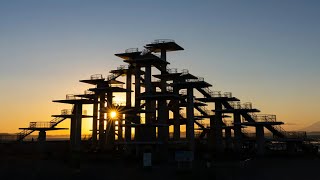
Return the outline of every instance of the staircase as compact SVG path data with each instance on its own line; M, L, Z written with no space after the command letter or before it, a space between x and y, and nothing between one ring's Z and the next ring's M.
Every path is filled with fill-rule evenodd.
M48 122L49 125L48 128L53 128L55 127L60 123L66 119L68 119L65 117L57 117ZM17 141L21 141L26 137L35 131L36 130L22 130L21 132L17 133ZM74 113L74 106L71 111L69 110L63 110L61 111L61 115L70 115ZM37 122L31 122L29 126L29 127L33 128L31 127L37 127Z

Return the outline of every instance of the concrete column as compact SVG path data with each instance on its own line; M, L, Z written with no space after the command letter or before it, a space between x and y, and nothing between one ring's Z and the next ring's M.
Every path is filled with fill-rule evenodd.
M100 93L100 100L99 107L100 105L99 109L100 107L99 114L99 147L102 148L103 148L105 141L106 138L104 128L105 116L104 118L105 112L105 101L106 97L105 92L101 92L103 93Z
M257 148L258 155L263 155L265 151L265 143L264 130L264 126L262 125L257 125L256 128L256 136L257 146L258 150Z
M169 131L169 127L167 126L169 118L169 111L166 99L159 99L158 102L158 123L166 126L162 126L158 127L158 137L160 141L162 141L163 144L160 149L161 155L160 153L162 161L163 160L166 160L168 156L168 149ZM166 93L167 93L167 83L165 79L161 79L160 84L161 93L165 94ZM167 74L167 65L165 64L161 64L161 74ZM161 49L161 59L165 61L166 61L166 51L165 49Z
M214 142L215 147L215 151L216 153L220 153L223 152L223 146L222 125L222 112L221 114L222 107L222 103L218 101L216 101L215 104L215 136L215 144Z
M131 92L132 86L131 88L132 82L132 70L131 66L130 66L127 73L126 80L126 91L127 89L126 96L126 106L127 108L131 108L132 104L131 103ZM131 124L132 118L132 114L125 114L126 118L125 125L126 123L125 130L125 141L131 141L131 126L128 126Z
M180 111L179 100L177 99L172 100L173 102L173 116L174 130L173 139L176 140L180 140ZM173 88L173 92L175 95L179 95L179 90L177 86L174 86ZM177 83L174 79L173 84Z
M231 132L231 128L230 129L229 127L224 129L225 131L225 139L226 149L231 149L232 143Z
M93 147L96 147L97 143L97 134L98 128L97 130L98 122L98 99L97 95L94 99L93 110L93 116L92 131L92 143Z
M46 131L42 130L40 130L38 136L38 142L42 142L41 143L46 141Z
M80 103L76 104L75 105L75 125L76 123L75 128L76 126L75 133L75 137L74 146L73 150L78 151L82 150L81 149L81 129L82 125L81 127L82 119L82 104Z
M214 151L215 139L214 140L215 136L215 131L216 133L215 126L215 116L211 116L213 117L210 117L210 130L208 140L209 144L208 145L210 151Z
M186 111L187 115L186 130L186 137L189 143L189 150L194 151L194 109L193 92L193 88L188 88L187 91L187 106Z
M165 49L161 49L161 59L165 61L166 61L166 50Z
M117 119L114 119L118 121L118 127L117 125L118 129L118 141L123 141L123 129L122 131L123 124L122 126L123 119L122 121L123 114L120 114L118 111L118 115Z
M70 149L72 150L75 145L76 133L77 124L75 123L77 123L76 120L76 105L74 105L71 118L70 123Z
M107 148L111 150L113 147L115 139L115 123L114 119L111 118L110 113L113 107L112 100L113 96L112 92L108 92L107 95L107 108L108 110L106 128L106 137Z
M240 113L236 112L233 114L234 120L234 146L235 152L241 152L242 148L242 138L241 123L240 125L241 121L241 118Z
M140 84L141 76L141 67L138 63L135 68L135 110L138 111L141 109L140 106L141 100L139 99L141 92L141 82ZM134 121L136 124L140 124L140 113L137 113L134 118L135 118ZM135 128L135 141L139 140L139 131L138 133L137 128Z
M151 71L151 64L150 64L145 67L145 92L147 95L151 95L153 90L153 87L151 81L152 72ZM146 99L146 120L146 124L152 124L154 120L153 119L153 111L154 107L152 107L153 103L152 100L148 99ZM155 127L145 126L146 129L147 127L146 134L146 138L151 141L156 139L156 129Z

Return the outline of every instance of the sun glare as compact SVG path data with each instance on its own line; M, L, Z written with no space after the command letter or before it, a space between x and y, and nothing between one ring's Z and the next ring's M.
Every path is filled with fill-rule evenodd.
M117 114L117 112L115 111L111 111L110 116L112 119L116 118Z

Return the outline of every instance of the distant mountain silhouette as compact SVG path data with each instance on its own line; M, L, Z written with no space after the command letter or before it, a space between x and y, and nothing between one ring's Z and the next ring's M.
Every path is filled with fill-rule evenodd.
M299 130L300 131L315 132L320 132L320 121L318 121L314 123L309 126L306 127Z

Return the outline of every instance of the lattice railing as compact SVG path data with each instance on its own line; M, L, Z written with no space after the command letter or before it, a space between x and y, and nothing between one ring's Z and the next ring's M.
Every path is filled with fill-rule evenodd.
M91 75L90 78L91 80L104 79L102 75L103 74L93 74L95 75Z
M276 115L264 114L255 114L253 113L249 115L253 118L251 119L255 120L257 122L276 122Z
M189 70L187 69L182 69L181 71L182 75L184 75L189 74Z
M178 72L177 68L167 68L167 72L170 74L173 73L177 73Z
M197 79L186 79L186 82L203 82L204 80L204 78L202 77L197 77Z
M239 102L229 102L230 106L234 109L252 109L252 103L250 102L243 103Z
M125 53L132 53L137 52L140 50L137 48L129 48L125 50Z
M153 41L152 44L158 44L165 43L174 42L174 40L170 39L157 39Z

